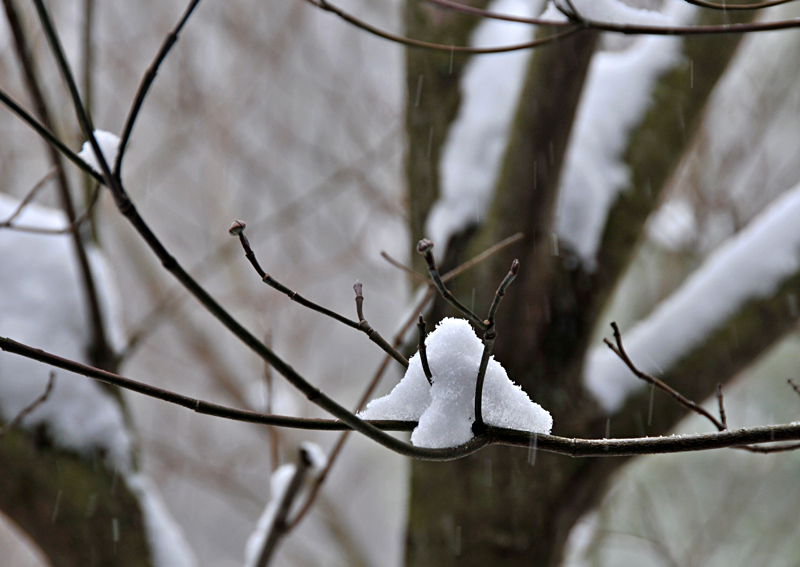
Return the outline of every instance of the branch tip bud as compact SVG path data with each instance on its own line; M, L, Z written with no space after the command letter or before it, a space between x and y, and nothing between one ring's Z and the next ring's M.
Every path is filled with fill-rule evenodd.
M432 249L434 245L432 241L426 238L422 238L419 242L417 246L417 253L424 254Z
M246 223L240 220L234 220L230 226L228 231L231 236L237 236L241 235L246 227Z
M362 296L362 284L357 280L353 287L357 297Z
M511 274L516 275L518 274L519 268L519 261L516 259L514 259L511 265L510 272Z

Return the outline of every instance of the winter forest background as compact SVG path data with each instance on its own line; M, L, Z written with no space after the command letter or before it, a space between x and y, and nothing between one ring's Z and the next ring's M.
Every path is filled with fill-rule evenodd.
M384 260L382 252L426 275L414 246L423 235L432 238L444 272L520 231L526 235L448 284L463 301L483 313L513 257L522 268L498 314L497 359L554 418L553 435L602 438L716 431L709 422L642 384L602 343L616 320L632 359L717 415L716 385L722 383L728 424L732 428L796 422L800 400L786 379L797 380L800 228L800 33L796 30L694 39L584 32L538 49L477 56L407 48L375 37L306 2L226 2L201 1L157 74L131 138L121 177L136 207L175 258L237 318L314 384L349 408L354 406L385 355L360 333L303 308L260 282L227 227L240 217L261 263L280 282L338 313L355 318L352 283L363 283L365 318L390 342L419 301L421 282ZM487 448L451 464L413 462L356 433L350 436L307 518L280 543L273 565L794 565L797 557L798 452L759 454L729 449L634 458L577 459L519 448ZM280 463L295 462L299 444L313 440L328 454L340 433L267 428L206 416L57 370L52 397L0 439L0 552L2 565L243 565L245 545L270 496L270 474ZM82 225L119 374L203 400L280 415L327 417L220 326L165 270L102 189L90 220ZM89 364L90 318L70 238L9 228L8 224L57 230L65 226L51 154L33 130L5 108L0 114L0 223L42 179L34 204L0 228L0 335ZM184 2L49 2L48 6L96 128L119 134L144 71L187 6ZM499 46L531 41L533 26L467 16L423 2L342 0L341 8L384 30L445 45ZM85 141L32 4L4 0L5 13L16 6L55 132L76 153ZM592 18L661 25L800 18L795 2L745 14L704 9L677 0L625 2L661 15L597 0ZM50 368L9 353L0 353L0 422L5 423L45 390ZM0 90L33 112L35 106L7 19L0 27ZM97 184L67 161L65 173L78 214ZM534 18L546 8L540 0L494 0L488 10ZM387 394L402 376L402 367L390 365L374 396ZM428 325L455 312L438 301L425 309ZM22 478L32 492L14 500Z

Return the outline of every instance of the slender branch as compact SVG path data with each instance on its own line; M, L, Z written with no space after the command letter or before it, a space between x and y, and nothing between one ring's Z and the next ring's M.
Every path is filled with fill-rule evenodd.
M71 149L67 146L45 126L41 123L4 91L0 89L0 102L19 118L29 125L36 133L51 145L55 147L58 151L84 172L90 175L98 182L103 183L103 179L101 175L92 168Z
M320 491L323 484L341 452L351 431L345 431L339 438L328 456L326 464L322 471L317 475L303 505L291 522L290 529L294 529L302 520L312 507ZM392 357L387 354L381 362L367 387L363 393L356 407L356 412L360 411L367 403L386 370ZM415 318L411 316L404 323L393 339L393 346L398 347L402 344L404 336L413 323ZM418 303L414 312L424 308L425 304L429 301L433 294L430 290Z
M603 340L609 348L622 360L637 377L671 395L679 404L696 413L708 419L720 431L727 431L727 420L724 408L721 388L718 384L717 395L720 416L720 420L717 419L701 406L690 400L660 380L638 369L629 358L623 347L620 333L617 324L613 321L611 325L613 329L616 346L606 339ZM800 448L800 444L771 447L755 447L751 445L746 445L734 447L741 450L758 453L768 453L789 451Z
M720 417L720 421L723 427L723 429L727 429L727 422L726 413L724 407L723 395L722 390L722 384L717 384L716 396L718 401L718 405Z
M0 439L2 439L6 432L20 424L23 419L47 400L51 393L55 382L55 372L51 370L45 390L38 398L24 408L13 418L1 427L0 428Z
M414 279L419 283L424 284L429 284L428 279L424 276L411 268L392 258L389 254L382 250L380 254L389 264L401 270Z
M0 228L5 228L13 226L13 222L23 211L26 206L33 201L38 193L46 183L56 175L57 171L56 167L52 166L48 172L31 188L12 213L5 221L0 222Z
M471 310L465 306L447 289L442 280L432 252L434 246L433 242L425 238L420 240L417 246L417 252L423 256L426 262L431 279L442 297L449 303L467 317L475 326L484 331L488 328L488 323L482 320Z
M572 27L544 38L540 38L526 43L506 46L483 48L437 44L396 35L380 29L358 18L325 0L306 0L309 4L333 14L348 23L371 34L389 41L411 47L451 53L482 54L500 53L535 48L563 39L580 31L582 27ZM560 25L559 22L552 25Z
M286 521L292 505L299 494L312 463L310 456L305 448L301 447L293 476L279 503L271 526L254 567L265 567L269 564L270 560L280 541L289 532L290 524Z
M788 383L799 396L800 394L800 386L797 385L792 379L788 379L787 381Z
M476 383L474 406L475 419L472 429L475 434L479 434L485 430L485 425L482 414L482 394L486 371L488 366L489 359L493 350L497 335L495 327L495 316L500 303L507 289L516 277L519 270L519 261L514 258L508 273L503 279L496 292L494 298L490 307L487 319L488 327L484 334L483 341L484 346L479 367Z
M357 281L354 285L356 308L359 321L357 328L366 334L370 340L377 344L383 350L398 362L405 368L408 368L408 360L382 337L379 333L372 328L364 317L363 312L363 303L362 284Z
M315 430L340 431L351 429L363 430L365 425L381 432L382 436L367 435L397 453L414 458L426 460L454 460L474 453L490 444L499 444L530 449L532 432L511 430L487 426L486 433L460 446L441 449L416 447L396 440L396 445L384 442L384 431L411 431L418 423L402 421L369 421L355 420L357 428L344 420L306 419L268 415L214 404L165 390L51 354L0 336L0 349L142 394L187 408L205 415L211 415L234 421ZM690 452L722 448L735 448L749 444L761 444L779 441L800 441L800 422L791 424L756 427L736 430L728 430L712 433L653 438L615 439L582 439L536 434L537 449L575 457L599 457Z
M427 352L425 343L426 335L426 323L421 313L420 312L417 325L419 334L418 346L418 350L424 374L431 387L433 384L433 380L427 356Z
M119 146L113 169L114 176L120 180L122 161L134 126L145 98L156 77L159 68L178 39L178 35L188 20L200 0L191 0L178 23L166 37L155 57L142 78L138 88L133 102L129 111L123 128Z
M359 323L315 303L308 300L294 291L285 286L270 276L260 265L256 257L244 232L246 225L243 221L235 220L231 225L229 229L229 234L238 237L247 258L264 283L284 294L291 300L311 310L327 316L354 329L359 329Z
M91 334L87 347L92 361L99 365L110 368L115 365L116 357L108 340L105 319L101 306L95 279L88 257L85 244L76 224L76 215L72 199L72 192L61 155L53 145L49 144L45 147L50 161L56 169L57 186L60 203L70 226L70 237L77 262ZM52 131L54 122L39 79L29 43L18 14L14 0L3 0L8 22L12 31L16 53L22 68L24 81L36 111L44 129ZM50 23L48 18L43 19L40 12L40 19L45 26Z
M453 279L465 271L480 263L506 247L519 241L525 236L522 232L519 232L506 238L469 260L448 272L442 276L442 281L446 283Z
M747 4L740 4L718 3L710 2L703 0L683 0L686 2L693 5L705 8L724 11L734 11L755 10L777 6L797 1L795 0L772 0Z
M660 35L677 36L700 35L721 35L783 30L800 27L800 19L794 18L775 21L737 24L673 26L665 25L620 24L590 20L582 16L575 8L571 0L565 0L568 9L556 3L555 6L568 18L569 22L560 22L495 13L445 0L427 0L430 2L460 12L486 18L504 20L533 25L562 26L577 26L578 30L593 30L634 35ZM734 5L713 3L700 0L683 0L688 3L707 8L722 10L755 10L796 1L794 0L776 0L746 5ZM573 32L576 28L568 28L568 32Z
M663 391L667 393L671 396L681 405L688 409L705 417L714 424L714 425L720 432L726 429L723 423L702 407L687 398L661 380L653 376L638 369L628 356L623 346L620 332L616 322L611 322L616 346L606 339L604 339L605 344L624 362L635 376Z
M494 327L495 318L498 307L504 296L507 289L517 276L519 269L519 261L515 258L512 263L509 271L501 283L496 292L492 303L490 307L487 319L490 327Z

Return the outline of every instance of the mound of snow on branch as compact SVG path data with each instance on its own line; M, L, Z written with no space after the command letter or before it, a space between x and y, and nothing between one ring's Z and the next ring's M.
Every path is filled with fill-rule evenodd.
M441 448L461 445L473 438L474 405L477 374L484 346L468 322L462 319L445 318L425 341L434 386L430 386L424 374L419 353L411 358L406 374L398 385L386 396L372 401L360 415L363 419L419 421L411 436L412 444L422 447ZM549 434L552 428L552 417L547 411L532 401L522 389L511 381L502 366L492 357L488 363L483 390L482 407L484 422L493 426L545 434Z

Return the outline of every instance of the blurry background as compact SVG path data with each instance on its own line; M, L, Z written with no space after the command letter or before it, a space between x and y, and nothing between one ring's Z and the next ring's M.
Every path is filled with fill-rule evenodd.
M122 174L136 207L169 249L247 328L264 337L303 375L346 406L353 406L383 354L362 335L303 309L261 283L226 230L233 218L246 220L248 236L264 268L283 284L340 313L355 316L352 283L363 282L366 318L386 337L394 335L410 302L411 289L405 275L379 257L382 250L407 263L410 253L404 174L406 85L403 48L367 35L302 2L270 0L263 2L202 2L161 69L136 126ZM800 181L800 161L796 160L800 128L800 33L792 31L747 38L714 95L701 128L668 191L668 197L607 316L624 324L644 315L727 237L735 233L781 192ZM572 534L567 565L789 565L798 552L795 521L800 454L763 456L731 452L640 458L624 469L600 509L580 522ZM266 502L271 469L267 429L207 417L139 396L126 394L141 448L141 467L153 477L202 566L241 566L245 542ZM120 370L124 375L210 401L263 410L267 405L265 367L181 290L118 213L105 193L95 216L98 240L112 262L120 291L122 324L131 343ZM275 565L399 565L403 559L408 461L354 435L326 484L312 515L282 544ZM90 74L94 126L118 134L142 73L185 7L182 1L117 2L91 0L94 10ZM797 420L800 402L784 384L800 363L797 337L788 338L725 394L732 427ZM49 169L39 138L8 111L0 112L0 191L21 198ZM31 11L26 18L60 133L75 151L84 140ZM86 5L84 1L50 5L72 64L81 69ZM0 521L0 556L4 565L27 567L47 563L12 525ZM400 1L367 2L348 0L343 6L385 29L401 30ZM26 101L7 26L0 24L0 85L19 100ZM271 406L276 413L315 417L322 414L276 376ZM281 459L293 460L298 442L314 439L327 451L336 434L281 430ZM378 390L387 392L401 376L393 367ZM45 190L37 201L57 206L52 191ZM75 188L83 188L83 177L70 165ZM680 431L696 431L690 421Z

